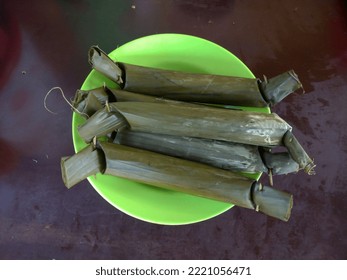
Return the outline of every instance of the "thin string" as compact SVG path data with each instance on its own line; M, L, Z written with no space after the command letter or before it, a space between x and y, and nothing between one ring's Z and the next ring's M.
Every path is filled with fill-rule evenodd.
M51 92L55 90L59 90L63 98L66 102L73 110L74 111L82 115L84 115L88 118L89 116L85 113L81 112L71 104L67 98L66 98L64 93L61 87L53 87L47 92L44 98L44 106L47 111L51 113L56 115L57 113L50 110L47 106L46 102L48 97L51 93Z

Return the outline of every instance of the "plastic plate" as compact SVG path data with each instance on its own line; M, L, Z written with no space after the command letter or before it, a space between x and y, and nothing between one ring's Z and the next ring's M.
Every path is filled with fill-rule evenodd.
M234 205L172 191L165 190L116 177L98 174L98 175L87 178L96 191L107 201L122 212L141 220L153 223L167 225L178 225L195 223L212 218L230 209ZM192 36L179 34L158 34L137 39L117 48L109 54L114 60L138 65L197 73L204 73L254 78L252 72L234 55L220 46L207 40ZM92 70L80 88L84 90L100 87L105 83L110 87L117 87L117 85L98 73ZM86 145L78 135L77 128L85 120L74 112L72 122L73 142L76 153ZM269 112L268 108L246 108L252 110L264 112ZM261 174L252 174L251 177L258 179Z

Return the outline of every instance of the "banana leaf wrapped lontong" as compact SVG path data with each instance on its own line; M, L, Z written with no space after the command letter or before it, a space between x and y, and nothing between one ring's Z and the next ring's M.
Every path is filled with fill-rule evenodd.
M109 112L105 109L99 111L89 119L87 123L79 127L79 134L87 143L91 142L94 137L106 136L116 130L116 135L114 141L116 143L139 148L208 164L219 168L236 171L252 173L259 172L270 172L274 175L286 174L296 172L300 169L298 163L293 160L288 152L272 153L265 148L252 145L242 144L225 141L220 141L212 139L198 138L150 133L135 131L126 128L129 126L125 118L117 112Z
M101 73L116 83L124 90L151 95L168 99L192 102L220 104L255 107L263 107L276 104L293 92L302 87L297 75L293 70L288 71L273 78L262 81L258 79L206 74L197 74L146 67L120 62L115 62L104 52L98 46L92 46L89 51L89 62L95 70Z
M89 90L77 90L74 97L72 104L76 111L80 113L82 117L91 116L97 111L103 108L107 102L108 103L117 101L120 102L128 101L139 102L160 102L160 99L156 97L140 94L103 86L103 87L96 88Z
M161 101L156 103L150 102L115 102L108 104L107 108L98 111L82 125L78 128L81 136L86 142L90 142L94 136L102 136L121 127L129 127L133 131L162 134L185 137L202 138L265 147L285 146L293 160L299 164L299 168L310 174L314 174L313 169L315 165L293 134L292 127L276 114L272 114L216 108L206 106L176 101L159 100ZM112 118L114 121L107 126L108 130L103 130L101 119L108 121Z
M113 142L152 151L204 163L217 167L229 170L251 173L258 172L267 172L271 171L272 175L288 174L299 170L299 166L290 156L288 152L272 153L266 148L230 142L208 139L176 136L134 131L130 129L121 129L128 127L128 123L121 115L114 112L109 112L105 109L99 111L94 117L95 108L104 108L106 103L113 100L126 101L149 102L165 102L165 100L140 94L128 92L121 90L110 89L106 87L102 87L86 91L77 90L75 98L74 104L83 114L90 113L92 116L87 125L82 125L79 129L80 136L88 143L95 137L103 136L117 130L116 137Z
M65 185L70 188L87 177L100 172L107 175L111 175L170 190L182 192L193 195L234 204L241 207L255 210L284 221L289 219L293 203L293 199L291 194L265 186L255 180L245 177L233 172L220 169L203 164L140 149L117 144L102 142L98 142L96 146L90 145L71 157L64 157L61 162L62 175Z
M138 148L202 163L219 168L227 170L251 173L262 172L268 172L271 170L272 175L278 175L291 173L299 171L299 164L292 159L288 152L284 152L272 153L265 148L252 145L248 145L224 141L209 139L177 136L133 131L130 128L117 131L114 141L115 143Z

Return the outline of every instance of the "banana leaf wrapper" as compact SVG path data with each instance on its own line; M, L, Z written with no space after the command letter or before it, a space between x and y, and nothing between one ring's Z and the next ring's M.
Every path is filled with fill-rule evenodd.
M91 142L94 137L98 137L105 136L124 127L129 126L125 118L114 109L112 103L108 103L109 100L114 100L134 102L165 103L171 103L176 101L167 100L159 98L130 92L126 92L122 90L109 89L109 88L104 87L88 91L77 90L75 99L79 102L75 104L81 111L82 115L87 112L92 114L90 118L88 118L86 122L78 127L78 131L81 138L87 143ZM103 99L99 97L92 97L96 104L90 106L84 101L83 97L96 95L108 91L107 95L111 97ZM181 106L187 106L188 108L198 106L199 109L205 104L193 104L180 102ZM93 111L97 108L101 108L96 111Z
M194 161L210 165L222 169L250 173L263 172L267 172L271 169L273 175L278 175L291 173L299 171L299 165L290 156L287 152L279 153L272 153L260 147L223 141L209 139L177 136L149 133L133 131L129 129L125 129L117 132L113 143L115 143L151 151L167 155Z
M299 164L299 169L303 169L309 174L314 174L313 169L315 165L293 134L286 134L292 130L291 125L288 124L275 113L270 114L264 113L234 110L218 108L184 102L164 100L162 98L159 102L115 102L108 104L109 113L115 120L105 119L108 125L103 127L99 121L92 121L95 119L104 118L105 114L102 110L97 112L82 126L83 130L91 132L86 136L84 133L80 135L86 142L90 142L93 136L104 136L111 132L120 128L130 127L134 131L162 134L187 137L203 138L237 143L265 147L284 146L291 150L289 153L294 161ZM115 118L112 114L113 111L119 117ZM285 141L288 137L290 135L292 140ZM288 166L292 166L291 161ZM124 116L123 120L120 116Z
M278 146L282 144L282 137L291 127L275 113L271 114L218 108L184 102L165 100L161 99L160 102L114 102L108 104L108 109L104 108L98 111L81 126L79 128L80 135L86 142L91 141L82 130L86 130L91 132L98 131L94 135L100 136L107 135L112 129L116 130L122 120L127 122L133 131L202 138L233 142L258 146ZM104 126L101 120L107 122L108 126ZM106 117L111 116L113 120Z
M284 135L283 140L284 144L287 148L292 158L298 163L300 167L304 169L307 174L311 175L315 175L315 171L314 170L315 166L314 162L309 156L303 148L297 139L290 130Z
M77 90L75 94L74 99L72 102L73 107L77 109L76 112L80 112L81 117L89 116L88 117L92 116L95 112L103 108L106 103L107 102L111 102L109 94L105 91L103 87L99 87L101 88L97 88L90 91L81 90ZM111 101L115 101L117 100L113 100Z
M199 74L160 69L135 65L119 62L115 62L104 52L98 46L92 46L89 51L89 62L94 69L119 84L123 90L146 94L169 99L192 102L233 105L239 106L262 107L276 104L293 92L302 87L302 85L295 72L291 70L270 79L266 79L263 82L258 79L206 74Z
M104 174L120 177L157 187L224 202L231 203L238 206L258 211L275 218L285 221L289 219L293 203L293 198L291 194L262 185L258 182L235 173L217 168L211 167L207 165L139 149L122 145L103 142L98 143L98 150L103 152L104 161L97 161L100 165L98 169ZM78 160L74 160L77 154L66 160L62 161L62 171L65 175L73 173L66 170L66 162L73 161L78 165L81 160L81 155ZM63 176L64 182L69 181L69 177ZM80 178L73 181L79 181L84 178Z
M160 102L161 98L159 98L155 96L151 96L123 90L111 88L106 88L106 91L110 92L115 99L115 101L120 102L132 101L133 102ZM112 102L112 100L109 101Z
M95 113L83 124L78 127L78 132L80 136L86 143L90 143L94 138L105 136L113 132L129 126L125 118L119 113L115 111L109 111L107 106L102 108Z
M88 145L87 147L82 150L71 157L63 157L61 160L61 165L62 177L63 181L67 188L70 188L83 180L89 176L94 175L103 171L105 164L105 159L103 153L99 150L95 149L92 145Z
M77 90L72 104L74 108L75 108L80 112L82 116L88 115L90 117L97 111L101 109L108 103L119 101L118 102L130 101L137 102L155 102L160 99L157 97L140 94L117 89L111 88L105 86L89 90Z
M119 112L127 121L132 130L153 133L202 138L232 142L265 147L284 146L288 149L291 156L299 165L300 169L304 169L309 174L314 174L313 168L315 167L313 162L299 142L294 136L292 132L292 127L276 114L272 114L216 108L183 102L175 101L163 101L160 103L147 103L143 102L136 104L133 102L115 102L110 104L111 110Z
M259 147L261 156L263 161L265 165L268 169L268 173L270 173L273 175L279 175L293 173L297 172L301 169L303 168L298 162L293 159L292 155L288 152L281 152L273 153L261 147Z
M129 101L136 102L156 102L160 103L168 101L168 100L154 96L147 95L108 87L106 86L88 90L77 90L72 104L74 108L77 108L76 113L80 113L82 117L85 117L86 115L91 116L96 112L105 107L106 103L119 102L125 102ZM199 103L199 105L214 106L214 104L209 104ZM240 110L242 109L236 108L228 108L235 110ZM192 107L195 104L191 104Z
M138 102L115 102L109 104L110 110L120 113L128 122L132 130L146 132L172 135L202 138L233 142L258 146L277 146L282 145L282 140L283 136L287 131L293 128L288 124L275 113L270 114L265 113L224 109L175 101L165 101L158 103Z

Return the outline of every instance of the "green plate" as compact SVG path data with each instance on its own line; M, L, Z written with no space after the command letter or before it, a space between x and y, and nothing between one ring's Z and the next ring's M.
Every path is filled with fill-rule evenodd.
M141 220L157 224L172 225L190 224L206 220L216 216L230 209L233 205L162 189L111 176L98 174L87 179L97 192L107 201L122 212ZM126 44L109 53L110 57L118 61L145 66L198 73L205 73L254 78L252 72L235 56L225 49L209 41L188 35L176 34L158 34L137 39ZM92 70L80 88L84 90L100 87L105 83L110 87L117 87L115 84L100 74ZM76 153L86 145L78 135L77 127L85 121L74 112L72 122L73 142ZM269 108L246 108L252 110L264 112L269 112ZM261 174L254 174L250 176L258 180Z

